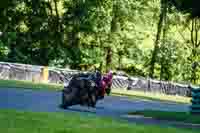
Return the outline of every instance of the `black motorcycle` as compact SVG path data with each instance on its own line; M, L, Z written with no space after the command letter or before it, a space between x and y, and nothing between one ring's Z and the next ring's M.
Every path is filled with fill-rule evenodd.
M67 86L64 86L64 88L62 91L62 102L61 107L66 109L67 107L75 105L78 105L92 107L94 108L96 106L97 100L102 99L100 98L99 97L99 92L98 83L100 79L101 81L101 74L97 72L94 74L78 74L72 77L72 78Z

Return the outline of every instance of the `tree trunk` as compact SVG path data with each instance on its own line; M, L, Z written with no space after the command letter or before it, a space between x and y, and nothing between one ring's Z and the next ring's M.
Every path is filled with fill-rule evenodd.
M152 78L154 77L154 72L155 66L157 55L157 54L159 47L159 43L163 28L163 23L164 17L167 15L165 15L167 12L166 7L167 9L166 3L167 5L167 0L161 0L161 10L159 18L159 21L157 27L157 33L155 42L154 47L153 54L152 52L152 57L150 63L149 77Z
M113 42L112 36L114 36L114 33L117 32L118 28L117 26L118 20L116 12L117 12L117 7L116 9L117 3L114 1L113 0L112 7L112 18L111 22L110 33L108 37L110 37L107 39L111 41L109 42ZM111 46L108 46L107 50L106 65L106 70L108 71L110 69L112 62L112 50Z
M69 39L69 44L70 44L69 48L71 55L71 62L72 60L71 68L74 69L80 69L79 64L80 66L81 58L81 52L79 47L80 41L80 39L78 35L79 35L79 29L78 27L74 27L71 33L69 33L69 36L68 36L70 40Z
M163 7L163 29L162 44L161 43L162 46L166 45L167 35L166 37L167 33L167 13L168 9L167 11L168 4L167 6L167 1L164 1L166 2L162 4L164 4ZM165 57L162 56L160 62L161 67L160 74L160 80L161 80L165 79L164 75L168 72L164 71L166 70L167 67L167 69L171 66L166 67L165 65L167 65L163 62L165 62Z
M198 33L200 29L199 28L199 20L195 19L192 20L191 28L192 26L191 31L191 36L192 52L192 66L191 81L191 83L192 81L195 85L198 79L197 75L198 65L198 57L197 50L198 50L200 45L200 41L198 39Z
M108 71L110 69L112 61L112 52L111 47L108 47L107 50L106 63L106 70Z
M121 70L122 68L122 61L123 51L120 50L118 53L118 69Z
M56 12L57 22L56 23L57 27L57 31L60 32L62 31L62 25L60 23L60 17L58 11L57 0L54 0L55 12Z

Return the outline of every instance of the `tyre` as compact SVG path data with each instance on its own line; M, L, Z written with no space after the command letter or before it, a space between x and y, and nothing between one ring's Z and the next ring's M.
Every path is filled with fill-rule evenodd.
M63 89L62 92L61 100L62 100L60 107L64 109L66 109L68 107L66 102L65 95L65 91Z
M94 109L96 107L97 99L95 94L92 94L91 97L91 105Z
M62 107L66 109L67 108L70 106L74 105L75 103L76 105L76 93L78 89L76 88L68 88L67 90L63 91L62 96Z

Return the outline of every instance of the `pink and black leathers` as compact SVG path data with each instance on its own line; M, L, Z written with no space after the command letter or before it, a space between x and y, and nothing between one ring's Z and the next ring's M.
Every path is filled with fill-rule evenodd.
M113 77L112 72L107 73L105 76L102 77L98 84L97 88L98 88L100 93L99 94L98 96L101 98L99 99L104 98L105 94L109 95L111 91L112 79Z

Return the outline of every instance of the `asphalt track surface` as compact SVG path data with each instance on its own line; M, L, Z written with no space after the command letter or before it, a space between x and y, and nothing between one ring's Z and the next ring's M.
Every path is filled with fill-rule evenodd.
M167 121L151 119L152 118L146 118L138 116L131 117L126 115L128 112L133 111L149 109L153 110L174 111L181 112L185 112L189 110L189 105L185 104L171 103L155 101L130 98L125 97L111 96L105 97L105 99L98 102L96 108L92 108L82 107L78 105L70 107L70 108L65 110L60 108L59 106L61 102L61 91L54 92L56 91L50 91L42 90L38 91L29 89L5 88L0 88L0 109L11 109L27 111L40 112L77 112L82 115L89 114L93 114L99 116L110 117L121 120L125 120L129 122L139 123L146 124L151 124L155 125L159 124L161 126L173 126L187 128L200 128L200 125L185 124L181 123Z

